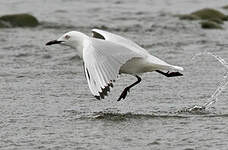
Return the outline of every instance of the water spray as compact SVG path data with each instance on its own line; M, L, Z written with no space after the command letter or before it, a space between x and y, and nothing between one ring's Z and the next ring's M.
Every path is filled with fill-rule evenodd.
M219 61L225 68L226 70L226 74L225 74L223 79L224 79L219 85L217 88L205 104L201 106L194 105L193 107L187 108L186 112L199 111L204 110L216 102L218 98L217 98L226 87L228 83L228 63L222 58L221 57L214 54L210 52L202 52L204 53L199 53L195 55L192 59L194 59L199 56L204 55L209 55L213 57Z

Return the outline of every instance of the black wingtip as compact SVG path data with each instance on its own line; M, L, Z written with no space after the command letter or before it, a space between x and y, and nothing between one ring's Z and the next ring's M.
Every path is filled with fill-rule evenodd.
M94 96L96 99L100 100L100 96Z
M111 82L107 83L106 87L105 85L104 88L101 88L101 92L97 92L100 94L98 95L94 95L95 98L99 100L103 99L107 96L108 96L109 91L110 93L111 88L113 88L113 86L112 81L114 80L110 81Z
M99 33L95 31L92 31L92 37L100 39L105 40L105 37Z
M99 92L101 100L102 99L104 99L104 93L103 92Z

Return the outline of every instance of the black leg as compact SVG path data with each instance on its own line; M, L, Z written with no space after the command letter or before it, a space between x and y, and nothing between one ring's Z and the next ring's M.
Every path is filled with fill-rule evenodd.
M159 70L157 70L155 71L167 77L174 77L178 76L182 76L184 75L178 72L169 72L169 71L166 73Z
M141 82L141 78L140 77L136 75L137 81L132 84L124 89L117 101L120 101L121 99L125 99L127 95L128 92L130 92L130 88L131 88Z

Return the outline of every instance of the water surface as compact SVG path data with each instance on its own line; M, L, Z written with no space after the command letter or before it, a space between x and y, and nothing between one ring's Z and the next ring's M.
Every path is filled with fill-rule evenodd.
M37 1L17 0L0 1L0 14L19 13L28 12L37 17L43 24L36 28L24 28L4 29L0 30L0 123L0 149L122 149L181 149L185 150L196 149L215 149L226 150L228 145L228 93L225 89L218 96L217 102L205 110L194 112L183 111L194 105L200 106L205 104L223 80L226 73L226 68L214 58L208 55L198 56L195 60L191 58L200 52L207 51L219 56L228 61L227 41L228 37L228 23L223 24L224 30L202 30L198 22L182 21L172 15L180 13L189 13L200 8L211 7L221 10L221 6L228 3L224 0L215 1L211 0L176 0L168 1L164 0L158 1L152 0L102 1L44 0ZM152 54L172 64L181 66L185 68L184 77L172 78L167 78L156 73L147 73L142 76L143 81L131 91L130 95L124 101L116 102L117 98L125 87L135 81L135 77L123 76L117 80L111 93L105 100L98 101L91 94L83 74L82 63L75 50L65 47L56 46L50 47L44 46L47 41L55 39L64 33L71 30L78 30L89 35L93 27L104 28L111 32L125 36L135 41L145 48ZM227 15L228 11L222 10Z

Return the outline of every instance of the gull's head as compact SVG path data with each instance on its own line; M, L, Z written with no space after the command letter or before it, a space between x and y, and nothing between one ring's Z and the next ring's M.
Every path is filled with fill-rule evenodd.
M46 45L52 45L57 44L69 46L75 48L81 47L81 46L83 43L83 41L86 35L80 32L76 31L71 31L67 33L66 33L60 37L56 40L53 40L46 43Z

